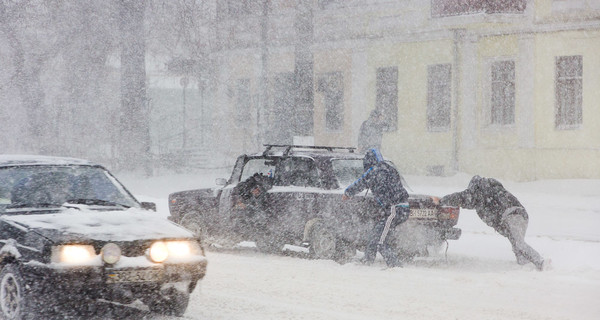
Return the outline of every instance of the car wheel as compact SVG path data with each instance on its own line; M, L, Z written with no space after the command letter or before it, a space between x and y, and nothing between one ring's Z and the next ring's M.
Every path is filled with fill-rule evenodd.
M151 312L160 314L164 315L175 316L179 317L183 315L187 308L189 301L189 293L179 291L175 289L171 289L168 293L158 293L152 296L146 303L148 307Z
M311 233L310 242L309 253L312 258L319 259L333 259L336 254L336 243L337 241L335 236L322 222L318 222L314 224L313 229Z
M3 319L27 319L27 311L28 298L25 292L25 288L23 279L17 267L11 263L3 267L0 273L0 306Z

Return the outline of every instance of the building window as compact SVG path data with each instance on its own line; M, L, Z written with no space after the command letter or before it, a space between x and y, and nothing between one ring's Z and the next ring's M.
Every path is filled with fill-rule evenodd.
M492 63L491 68L491 99L490 103L491 109L491 124L506 125L514 124L515 120L515 62L511 60L506 61L497 61Z
M236 123L241 127L248 127L251 123L251 102L250 83L250 79L237 79L236 96L235 115Z
M451 117L451 64L438 64L428 66L428 81L427 104L427 128L431 131L444 131L450 129Z
M566 56L556 57L556 87L555 91L556 97L556 115L555 124L557 129L568 129L577 128L582 122L582 87L583 57L579 55L577 56Z
M398 67L383 67L377 69L376 80L376 109L381 110L384 116L386 122L385 125L384 130L389 132L397 130L398 114Z
M527 0L504 0L500 1L496 0L431 0L431 13L432 17L439 17L463 15L482 13L490 14L501 13L511 13L520 14L524 13L527 4Z
M341 72L335 72L322 75L319 77L317 85L317 92L321 93L323 96L325 111L325 126L328 131L340 131L343 127L344 112L343 98L344 100L343 80L343 76Z

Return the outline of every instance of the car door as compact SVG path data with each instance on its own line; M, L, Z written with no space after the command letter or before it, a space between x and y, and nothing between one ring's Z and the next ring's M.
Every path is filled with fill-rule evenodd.
M279 233L283 233L291 236L294 238L302 238L305 224L315 212L315 198L322 190L320 174L314 160L310 157L295 156L282 159L277 165L275 176L275 186L269 192L270 200L275 213L273 224Z
M245 156L239 157L231 177L226 186L221 191L221 196L219 202L219 214L223 224L224 231L245 232L254 230L239 230L245 226L240 225L239 219L243 218L239 210L244 211L243 205L239 204L239 200L234 193L235 187L241 182L245 181L257 173L265 176L272 177L275 170L275 160L268 157L254 157Z

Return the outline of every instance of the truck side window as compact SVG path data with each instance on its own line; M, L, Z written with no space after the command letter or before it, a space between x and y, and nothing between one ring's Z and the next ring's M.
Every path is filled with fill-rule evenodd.
M313 159L305 158L289 158L282 161L278 169L279 175L276 181L277 185L297 186L306 187L320 187L319 178L319 173Z

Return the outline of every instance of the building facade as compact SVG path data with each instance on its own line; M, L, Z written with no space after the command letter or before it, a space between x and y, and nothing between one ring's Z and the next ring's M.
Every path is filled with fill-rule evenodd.
M514 0L510 1L396 0L216 0L215 5L215 42L211 55L215 70L208 94L212 110L213 134L228 142L223 151L235 154L260 150L263 143L292 143L295 136L312 136L316 145L355 146L360 125L375 107L383 111L387 120L382 147L384 156L393 160L403 173L445 175L462 172L520 180L559 178L600 178L600 49L600 3L580 0Z

